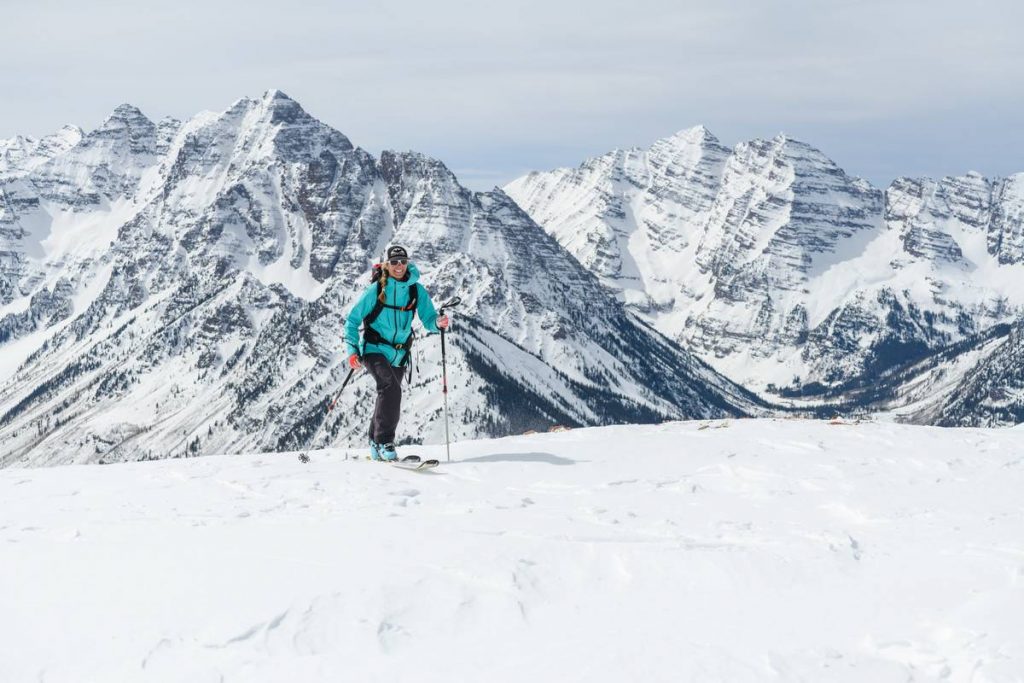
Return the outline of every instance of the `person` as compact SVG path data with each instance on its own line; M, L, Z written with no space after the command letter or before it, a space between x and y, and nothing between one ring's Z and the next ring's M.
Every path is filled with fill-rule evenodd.
M374 281L360 297L346 318L345 337L349 365L353 370L364 366L376 382L377 395L369 431L371 459L391 461L399 459L394 442L400 414L404 367L409 361L413 337L412 322L417 314L427 331L437 333L448 327L448 316L439 316L427 291L419 281L419 269L410 261L408 248L393 243L385 251L383 263L376 267ZM360 345L359 326L363 324L363 337Z

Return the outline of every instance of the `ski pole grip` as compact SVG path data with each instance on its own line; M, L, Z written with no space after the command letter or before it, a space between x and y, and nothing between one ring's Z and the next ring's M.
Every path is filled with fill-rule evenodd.
M440 307L440 311L444 311L445 309L457 306L461 304L461 298L458 296L454 296L446 302Z

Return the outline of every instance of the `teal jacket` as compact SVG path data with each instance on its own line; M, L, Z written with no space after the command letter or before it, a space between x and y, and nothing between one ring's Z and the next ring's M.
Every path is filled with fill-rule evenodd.
M384 308L371 326L383 337L396 343L404 343L411 335L413 318L416 313L428 332L439 333L440 329L436 325L438 315L431 299L425 288L419 284L416 310L404 311L388 308ZM371 313L376 303L379 285L374 281L364 292L347 316L345 328L345 339L348 355L357 354L361 357L374 352L384 355L392 366L398 367L404 360L407 351L380 344L363 343L360 333L360 327L365 317ZM411 287L419 281L419 272L415 264L409 263L405 280L399 281L389 277L385 286L386 304L401 307L409 304Z

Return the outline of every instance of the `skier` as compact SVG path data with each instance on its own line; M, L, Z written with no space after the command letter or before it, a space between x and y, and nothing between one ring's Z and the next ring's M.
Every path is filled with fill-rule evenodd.
M449 321L446 315L439 316L427 291L419 282L419 272L415 264L410 262L408 249L395 243L387 247L382 264L375 266L373 281L346 317L345 336L349 365L353 370L365 366L376 382L377 396L369 431L371 459L393 461L399 458L393 441L400 416L401 384L413 340L412 324L415 313L429 332L437 333L448 327ZM363 325L363 345L359 339L359 326Z

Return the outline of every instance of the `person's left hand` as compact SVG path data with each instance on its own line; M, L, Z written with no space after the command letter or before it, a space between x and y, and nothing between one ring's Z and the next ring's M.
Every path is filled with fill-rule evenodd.
M447 315L441 315L437 320L437 327L443 330L448 328L449 324L449 319Z

